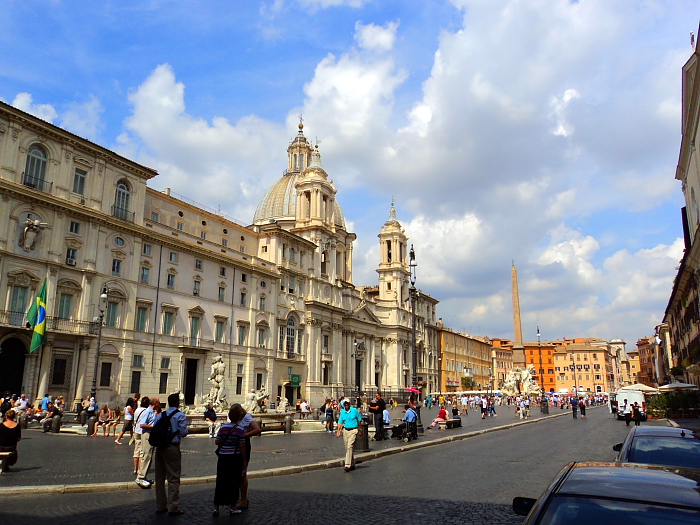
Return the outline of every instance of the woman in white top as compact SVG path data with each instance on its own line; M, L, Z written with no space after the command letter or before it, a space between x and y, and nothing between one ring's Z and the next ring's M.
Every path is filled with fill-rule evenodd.
M126 431L130 433L130 437L133 436L134 408L133 409L134 402L133 398L129 398L126 403L124 410L124 425L118 437L116 438L115 443L122 445L121 440Z

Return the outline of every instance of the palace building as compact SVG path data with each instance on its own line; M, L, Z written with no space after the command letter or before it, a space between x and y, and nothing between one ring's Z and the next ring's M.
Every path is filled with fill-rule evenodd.
M87 396L95 385L98 402L121 403L136 392L151 395L182 391L188 404L198 403L210 390L209 375L212 361L221 354L226 365L224 391L229 402L242 401L249 390L264 388L272 397L285 396L291 402L305 398L317 407L324 398L363 392L398 391L413 385L426 392L438 387L437 300L419 291L416 302L416 359L412 354L408 239L392 207L379 235L378 285L353 285L353 245L356 235L348 231L335 187L322 166L320 151L305 138L302 125L287 150L289 163L283 176L263 195L250 226L165 189L161 192L147 186L159 173L0 101L0 292L5 302L0 313L0 389L35 397L62 395L72 405ZM30 330L26 328L26 311L43 281L47 281L47 344L29 354Z

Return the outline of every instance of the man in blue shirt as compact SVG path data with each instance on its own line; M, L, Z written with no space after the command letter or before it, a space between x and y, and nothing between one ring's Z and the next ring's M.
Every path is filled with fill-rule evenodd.
M403 418L401 423L397 426L397 432L405 428L410 424L415 424L417 420L417 413L410 405L406 404L405 407L405 414Z
M165 416L170 416L170 421L173 438L169 445L157 448L155 456L155 471L157 512L162 513L167 511L170 516L185 514L183 510L179 508L179 498L181 471L181 456L180 445L181 439L188 435L187 417L178 410L179 402L179 393L173 393L168 396L168 407ZM165 484L166 478L168 483L167 498L166 495ZM162 413L157 416L156 421L165 415Z
M48 393L47 392L41 402L41 408L42 412L47 412L49 408L48 405L51 400Z
M343 408L340 412L337 431L337 437L341 437L341 430L344 430L344 442L346 450L344 472L355 470L354 449L354 444L358 435L362 437L362 418L357 408L350 406L350 401L346 399L343 403Z
M147 479L146 477L152 461L154 451L149 442L149 434L156 422L161 407L159 398L155 397L150 399L151 405L143 414L140 418L141 423L140 426L142 430L142 444L143 454L137 477L136 482L140 487L145 489L151 487L152 481Z

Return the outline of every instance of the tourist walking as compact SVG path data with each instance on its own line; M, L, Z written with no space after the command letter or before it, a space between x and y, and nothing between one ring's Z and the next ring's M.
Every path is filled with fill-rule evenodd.
M143 432L141 425L145 411L149 408L150 403L150 399L146 396L141 399L140 406L134 411L134 432L133 436L134 446L133 458L134 468L133 474L137 476L143 456L142 438Z
M351 407L349 401L345 399L338 421L337 437L341 437L341 432L343 431L344 442L346 451L344 468L345 472L355 470L354 453L354 444L357 437L362 435L362 429L361 427L362 419L360 414L356 407Z
M642 420L642 416L640 408L637 402L635 402L632 407L632 416L634 420L635 426L640 426L641 420Z
M487 397L483 396L482 396L479 401L481 408L481 419L485 419L487 411L488 403Z
M243 512L237 506L241 480L243 471L247 469L245 429L240 425L246 413L240 404L236 404L229 409L228 417L230 421L220 427L216 436L217 454L217 468L213 516L219 516L220 505L229 505L231 515Z
M579 402L578 403L578 399L575 395L575 397L573 397L571 401L571 406L574 420L575 419L577 418L577 413Z
M8 471L9 467L15 465L18 459L17 449L17 445L21 438L21 427L16 421L16 411L13 409L8 409L4 415L4 420L2 424L0 424L0 452L10 452L11 454L6 463Z
M330 433L333 432L334 420L334 411L333 404L330 399L327 398L324 406L324 410L326 431Z
M579 408L581 416L581 418L586 418L586 399L581 399L579 402Z
M156 507L158 512L163 513L167 511L170 516L181 515L185 512L179 508L179 499L181 472L181 456L180 441L188 435L187 417L179 409L179 392L168 395L168 409L163 413L158 414L156 418L156 425L160 418L168 418L172 434L172 438L168 444L156 448L155 457ZM165 485L166 479L168 484L167 496Z
M629 426L631 421L632 415L632 405L629 404L627 399L624 399L622 412L626 423L626 426Z
M155 397L150 400L150 405L142 415L142 421L140 425L142 432L141 443L143 452L138 473L135 482L142 488L150 488L153 482L146 477L152 462L154 453L153 447L149 444L149 435L155 424L160 411L160 402L159 398Z
M121 431L115 441L116 444L121 445L121 440L126 432L129 432L131 438L132 436L133 438L134 408L135 402L133 398L128 398L124 410L124 425Z
M369 404L369 412L373 414L374 418L375 434L373 439L376 441L383 441L384 437L384 424L383 413L386 406L386 402L382 398L380 394L376 392L375 397Z

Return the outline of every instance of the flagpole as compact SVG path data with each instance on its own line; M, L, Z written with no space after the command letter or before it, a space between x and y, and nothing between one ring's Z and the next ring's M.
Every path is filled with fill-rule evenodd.
M36 389L37 393L35 399L38 400L44 398L42 397L44 396L40 397L39 391L41 384L41 366L43 359L44 348L44 344L42 344L40 353L38 371L37 378L37 382Z

